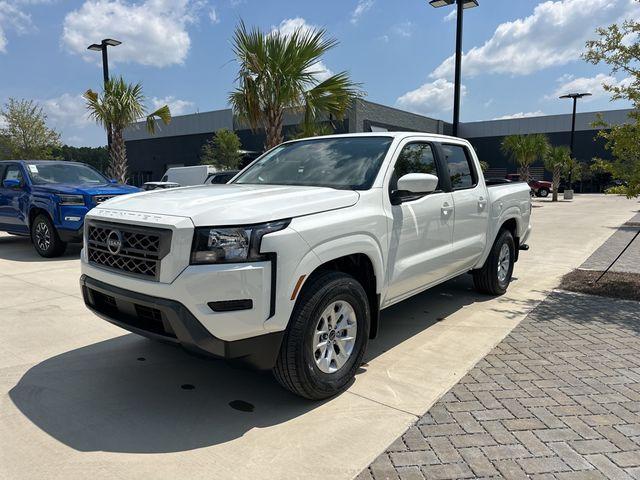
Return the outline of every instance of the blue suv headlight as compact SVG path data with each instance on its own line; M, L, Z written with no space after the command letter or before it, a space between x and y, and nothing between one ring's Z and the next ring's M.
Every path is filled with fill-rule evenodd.
M84 206L85 204L84 197L81 195L73 195L59 194L59 205L64 206Z

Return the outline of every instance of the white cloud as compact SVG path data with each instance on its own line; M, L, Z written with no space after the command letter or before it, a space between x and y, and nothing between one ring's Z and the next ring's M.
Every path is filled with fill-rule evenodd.
M212 24L216 24L220 23L220 19L216 9L213 5L209 11L209 18Z
M82 128L95 122L90 119L86 106L86 102L81 94L73 94L65 93L57 97L42 101L43 109L51 122L57 129L62 130L68 127Z
M186 28L197 20L197 13L205 4L199 0L147 0L137 3L121 0L86 0L80 8L67 14L64 20L62 42L70 50L80 54L89 61L97 61L99 56L95 52L87 51L87 46L103 38L116 38L124 43L109 50L110 62L130 62L159 67L184 63L192 41Z
M492 37L481 46L472 48L464 56L464 76L474 76L485 73L496 73L518 75L526 75L553 66L563 65L578 59L584 48L585 41L593 37L595 28L618 21L622 18L638 18L640 14L640 4L635 0L558 0L539 3L531 15L502 24L497 27ZM452 55L432 72L432 78L453 78L454 60Z
M580 77L576 78L571 75L566 75L557 80L561 83L552 94L546 96L547 99L555 99L562 95L570 93L591 93L593 96L584 98L584 102L592 99L609 95L603 88L603 84L607 84L613 86L621 86L628 85L631 79L627 78L619 81L613 76L600 73L593 77Z
M371 9L374 3L374 0L358 0L356 7L352 13L350 21L353 24L357 24L360 19L365 13Z
M18 4L19 2L7 0L9 1L0 0L0 53L6 53L8 42L6 35L6 30L10 29L15 31L19 34L25 33L33 27L32 24L30 15L25 12Z
M521 118L534 117L543 116L546 114L540 110L536 110L538 111L530 112L520 112L508 115L501 116L499 117L493 118L493 120L498 120L517 119Z
M151 109L155 110L159 108L164 105L168 105L170 109L172 116L182 115L193 111L194 107L194 102L178 99L173 96L167 96L163 98L159 98L155 97L151 98Z
M412 36L414 28L414 23L410 21L406 21L393 26L391 29L393 33L399 36L407 38Z
M278 32L285 36L290 36L299 29L304 34L317 27L313 25L307 23L305 19L300 17L295 17L282 20L280 24L272 27L272 33Z
M39 101L47 117L47 123L61 133L63 143L76 146L91 146L104 145L106 141L105 133L102 127L96 124L94 120L89 117L85 101L81 94L71 93L65 93L57 97Z
M417 113L427 115L434 115L452 110L453 106L454 88L454 84L444 79L438 79L433 82L427 83L414 90L406 93L397 99L396 104L399 107ZM466 88L463 84L461 91L463 98L466 94Z
M453 8L443 19L444 22L449 22L455 20L457 16L457 9L455 8Z
M300 17L284 19L277 27L275 26L272 27L271 33L280 33L281 35L288 36L299 30L304 34L310 31L318 28L317 26L307 23L305 19ZM334 74L322 61L318 61L309 69L315 73L314 76L320 82L325 80Z

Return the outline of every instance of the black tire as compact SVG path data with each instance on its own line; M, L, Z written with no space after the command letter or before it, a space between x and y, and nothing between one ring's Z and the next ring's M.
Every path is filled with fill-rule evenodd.
M273 371L274 376L281 385L295 394L311 400L321 400L332 396L344 390L352 380L361 364L368 343L371 314L366 292L360 283L353 277L342 272L326 271L313 276L304 287L295 306L285 334L279 355ZM336 301L346 302L355 312L357 331L352 351L343 366L333 373L325 373L317 366L314 349L314 334L319 321L326 308Z
M499 234L484 265L479 269L473 271L473 277L474 285L477 291L484 294L497 295L501 295L505 293L511 280L514 266L515 256L515 242L513 236L509 230L502 230ZM509 264L504 279L499 278L499 264L501 252L505 244L509 250Z
M31 239L37 253L43 257L48 258L56 257L61 255L66 251L67 244L60 239L58 234L49 217L43 214L38 214L31 225Z
M550 193L548 189L544 188L540 188L538 192L538 196L544 198L548 197L549 193Z

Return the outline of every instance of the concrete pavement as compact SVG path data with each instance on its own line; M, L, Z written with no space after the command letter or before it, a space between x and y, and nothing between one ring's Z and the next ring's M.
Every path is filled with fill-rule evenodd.
M237 369L222 362L194 357L173 346L154 343L123 331L95 317L84 308L77 285L79 275L78 250L73 250L64 258L52 261L39 259L25 239L0 235L0 392L0 478L197 478L352 478L368 465L512 330L554 288L561 276L579 265L639 208L637 203L620 197L578 196L574 202L535 202L531 251L523 253L515 271L515 280L506 296L498 298L476 296L466 275L384 311L380 337L371 343L363 368L348 392L324 403L310 403L282 391L269 375ZM253 404L253 412L237 411L228 405L236 399ZM180 388L191 384L195 389Z

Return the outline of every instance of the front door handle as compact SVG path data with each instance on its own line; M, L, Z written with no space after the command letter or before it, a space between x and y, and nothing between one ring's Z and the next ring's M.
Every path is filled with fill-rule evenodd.
M443 216L448 217L450 216L454 209L454 207L450 205L446 202L442 205L441 210L441 212Z

